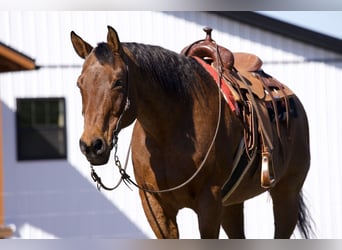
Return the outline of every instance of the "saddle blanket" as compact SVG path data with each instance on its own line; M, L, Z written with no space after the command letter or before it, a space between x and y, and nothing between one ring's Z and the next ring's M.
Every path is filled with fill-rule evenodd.
M231 91L227 85L227 84L223 82L225 81L222 76L219 82L219 75L217 71L211 66L201 59L201 58L195 56L192 58L196 59L197 62L212 76L216 83L217 84L219 85L221 92L223 95L231 110L235 113L239 113L238 106L236 101Z

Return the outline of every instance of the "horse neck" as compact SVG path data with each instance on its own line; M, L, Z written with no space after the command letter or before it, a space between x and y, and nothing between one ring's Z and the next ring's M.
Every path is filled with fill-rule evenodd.
M189 116L191 110L187 107L183 107L181 102L172 101L172 100L157 84L153 82L153 79L139 77L139 79L130 80L131 86L130 101L136 108L136 119L139 121L145 132L157 140L163 141L173 133L173 128L177 127L182 122L181 117ZM135 75L128 76L136 78L136 72L129 71Z
M193 135L201 132L195 131L194 124L202 124L208 122L208 125L201 125L206 132L215 130L211 126L216 125L218 113L218 92L215 84L208 83L208 79L204 81L199 90L195 90L184 97L173 95L166 91L157 80L153 77L151 72L143 72L139 66L131 55L129 55L130 59L128 60L129 66L129 78L131 103L136 107L136 117L147 134L156 140L164 142L177 136L176 133L188 134ZM169 70L177 70L175 69L169 68Z

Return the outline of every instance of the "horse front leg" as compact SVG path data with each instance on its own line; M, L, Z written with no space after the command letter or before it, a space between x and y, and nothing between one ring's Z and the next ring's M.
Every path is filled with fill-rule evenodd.
M231 205L223 208L222 225L223 228L227 235L230 239L243 239L245 238L244 225L244 204L242 201L242 203Z
M196 211L198 217L198 221L199 225L200 235L202 239L218 239L219 235L221 223L222 207L221 202L218 198L219 196L220 188L212 187L207 189L201 196L199 200L198 207L195 211Z
M141 190L139 192L141 199L143 208L147 219L154 233L158 239L179 239L179 232L177 223L176 218L178 211L177 210L165 205L163 207L161 203L154 194L148 193Z

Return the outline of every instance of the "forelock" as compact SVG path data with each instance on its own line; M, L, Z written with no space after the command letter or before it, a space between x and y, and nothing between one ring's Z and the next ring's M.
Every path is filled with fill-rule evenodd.
M114 59L112 50L110 48L106 43L99 43L97 47L96 47L94 52L96 57L100 62L101 63L113 63L113 59Z

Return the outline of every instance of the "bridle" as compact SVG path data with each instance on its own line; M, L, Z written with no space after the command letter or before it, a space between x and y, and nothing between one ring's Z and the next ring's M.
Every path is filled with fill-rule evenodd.
M113 131L113 140L110 146L112 151L114 148L114 156L115 164L118 168L121 175L121 177L117 184L113 187L109 187L104 184L103 183L101 179L97 174L92 164L90 164L91 172L91 176L93 180L97 185L97 189L99 190L102 188L108 191L111 191L115 189L120 185L122 181L128 186L127 182L128 183L136 184L130 179L130 176L126 173L126 169L128 164L128 160L131 146L131 143L129 146L124 167L122 167L121 163L118 156L117 157L118 141L118 136L121 129L120 126L122 118L127 110L128 110L130 106L129 93L129 85L128 76L129 76L128 69L128 65L126 61L126 78L127 90L124 109L123 110L119 117L116 125Z
M116 185L112 187L109 187L105 185L95 171L94 167L90 163L91 172L91 176L94 182L96 182L98 191L102 188L108 191L112 191L119 187L122 181L131 189L128 184L132 184L139 189L149 193L164 193L174 191L179 189L185 186L191 182L198 174L203 168L214 144L215 143L219 128L222 114L222 108L221 103L222 99L221 92L221 82L223 75L222 63L219 59L221 65L218 68L219 74L217 87L218 93L218 115L217 122L215 130L214 135L207 151L200 165L190 178L178 185L171 188L159 190L155 190L149 189L139 185L133 181L126 171L128 163L129 156L131 149L131 141L128 149L124 165L122 165L117 155L118 143L118 135L120 131L120 123L122 118L124 114L129 108L130 105L128 89L129 91L128 65L126 61L127 83L127 95L126 100L125 107L123 111L119 117L116 127L113 132L113 136L112 149L114 149L114 158L115 166L119 168L119 172L121 175L120 179ZM218 48L217 46L216 51L218 58L220 58Z

